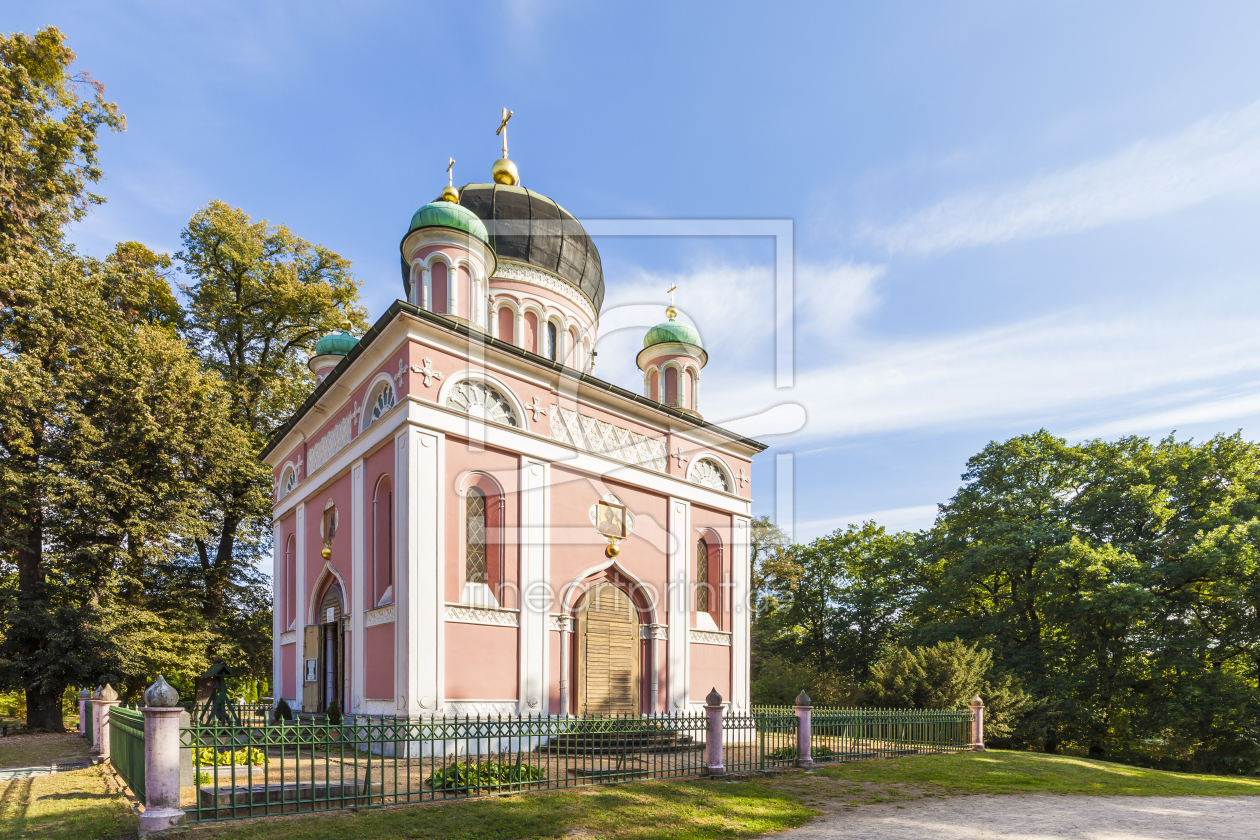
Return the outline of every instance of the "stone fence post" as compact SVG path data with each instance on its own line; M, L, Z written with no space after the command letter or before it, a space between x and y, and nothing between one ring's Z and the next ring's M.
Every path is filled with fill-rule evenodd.
M108 682L95 692L93 700L94 743L90 751L93 763L102 763L108 760L110 756L109 729L109 709L120 704L119 696Z
M186 814L180 807L181 765L180 734L182 709L177 691L160 674L155 682L145 690L143 707L145 740L145 810L139 819L139 835L186 830Z
M801 768L812 769L813 765L812 756L812 702L803 689L796 699L794 708L798 721L798 732L797 736L798 752L796 766Z
M706 759L707 772L711 776L725 775L723 740L723 715L722 698L714 686L707 696L705 708L707 716Z
M78 694L78 707L79 713L78 734L83 735L87 735L89 722L87 716L91 709L90 703L91 697L91 693L85 688Z
M971 747L973 751L985 751L984 738L984 714L985 708L981 698L977 695L970 701L970 709L972 713Z

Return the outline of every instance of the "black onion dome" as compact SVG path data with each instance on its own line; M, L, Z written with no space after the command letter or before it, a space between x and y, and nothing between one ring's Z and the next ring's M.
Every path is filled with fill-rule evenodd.
M460 189L460 204L473 212L484 221L490 235L490 243L499 259L527 263L563 278L589 299L598 314L604 298L604 283L599 252L579 221L549 198L525 188L495 184L468 184Z

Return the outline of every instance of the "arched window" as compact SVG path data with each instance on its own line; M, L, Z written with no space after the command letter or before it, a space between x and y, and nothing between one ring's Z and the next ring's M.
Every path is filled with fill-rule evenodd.
M372 573L372 595L367 607L369 609L393 602L392 590L394 558L394 526L392 488L392 482L388 476L382 476L377 484L373 502L373 550Z
M286 630L295 628L296 618L296 543L294 535L290 535L286 543L282 581L284 597L283 606L283 625Z
M503 306L498 311L498 338L503 341L510 343L515 343L515 314L508 306Z
M678 369L671 367L667 367L664 372L665 390L664 402L667 406L676 407L678 404Z
M684 402L685 406L693 411L697 409L695 397L695 376L693 371L688 370L685 377L686 391Z
M282 498L294 489L297 483L297 471L293 466L289 466L284 469L281 476L278 497Z
M650 374L649 397L654 400L660 402L659 381L659 371L653 370Z
M556 325L549 321L546 325L546 331L545 354L546 358L553 361L557 360L558 348L558 338Z
M702 458L695 462L690 472L689 480L696 484L725 492L731 492L731 486L725 471L717 462L710 458Z
M456 384L449 393L446 402L447 407L461 410L476 418L515 427L521 426L510 402L494 388L475 380L465 380Z
M466 306L469 321L478 322L476 297L474 293L472 278L468 268L460 265L456 272L457 281L456 290L456 311L451 314L458 314L459 298L466 297L467 302Z
M393 387L387 382L381 381L369 399L370 406L367 421L362 423L362 427L366 428L386 413L396 404L396 398Z
M576 329L570 329L567 334L568 348L567 348L570 366L578 370L582 369L580 353L580 347Z
M432 312L444 314L448 311L449 294L448 289L448 268L444 263L438 262L433 264L431 271L431 280L432 298L430 307Z
M697 542L696 563L696 612L710 613L711 592L708 543L702 538Z
M473 487L468 490L466 497L466 524L465 579L467 583L480 584L488 584L487 551L487 503L485 495L480 489Z
M521 345L526 351L537 353L538 351L537 339L538 335L538 318L536 314L532 312L526 312L523 317L523 332Z

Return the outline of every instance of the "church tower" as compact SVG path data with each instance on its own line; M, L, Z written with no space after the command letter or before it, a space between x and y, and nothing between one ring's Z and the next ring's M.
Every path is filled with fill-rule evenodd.
M708 361L707 352L702 348L700 336L695 328L676 321L677 311L672 302L666 310L667 320L649 330L644 339L644 348L637 356L637 365L644 373L644 392L645 396L700 419L698 392L701 370Z

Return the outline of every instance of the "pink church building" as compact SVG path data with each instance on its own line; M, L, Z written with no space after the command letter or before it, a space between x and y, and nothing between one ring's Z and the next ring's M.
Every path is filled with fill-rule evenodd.
M748 707L751 458L765 446L703 421L699 409L700 375L708 359L696 330L669 318L648 332L637 360L644 382L631 392L590 373L605 288L599 252L579 222L551 199L521 186L507 153L493 168L494 183L450 188L414 214L400 247L404 293L361 338L343 332L322 338L310 363L319 385L263 451L274 476L274 687L296 709L319 714L335 701L345 714L416 716L486 714L630 714L698 708L713 686L736 710Z

